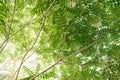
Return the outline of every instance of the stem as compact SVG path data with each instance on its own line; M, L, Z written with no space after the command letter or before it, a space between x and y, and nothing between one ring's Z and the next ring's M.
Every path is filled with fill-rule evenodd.
M23 63L24 63L24 60L26 56L29 52L32 48L33 50L33 48L35 45L42 31L42 30L44 27L45 22L47 15L51 8L54 4L56 0L54 0L48 8L44 14L43 17L42 25L39 27L39 31L37 36L34 42L31 46L27 51L23 57L23 58L18 69L17 74L15 80L17 80L19 75L20 71L21 68Z
M8 34L7 32L7 37L6 38L0 46L0 50L1 48L0 53L3 51L7 44L10 36L11 28L12 26L15 13L16 5L16 0L14 0L14 7L11 20L9 27Z
M41 72L37 74L33 77L29 80L34 80L35 78L49 70L58 64L62 61L64 61L64 60L69 58L72 57L80 52L81 52L89 48L101 40L102 39L98 39L96 40L92 43L91 44L80 49L72 53L66 57L63 57L58 60L58 61L51 65L47 68Z

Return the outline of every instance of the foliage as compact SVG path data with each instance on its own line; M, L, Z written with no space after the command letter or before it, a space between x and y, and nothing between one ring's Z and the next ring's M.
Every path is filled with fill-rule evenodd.
M120 64L120 26L120 1L118 0L0 0L0 59L1 69L11 72L9 75L0 78L3 79L19 80L17 79L26 80L34 79L39 80L58 80L56 79L65 80L120 80L120 68L119 70Z

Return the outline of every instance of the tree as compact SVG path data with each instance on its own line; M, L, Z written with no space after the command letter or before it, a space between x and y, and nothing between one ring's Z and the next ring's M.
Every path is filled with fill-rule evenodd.
M1 0L0 3L0 60L2 69L10 71L10 75L0 78L2 79L19 80L17 79L24 80L35 80L33 79L39 80L43 79L44 80L55 80L59 79L64 80L120 80L120 68L119 70L120 64L120 37L119 39L120 33L120 15L119 17L120 11L120 0ZM34 60L30 57L35 57ZM32 66L25 65L27 64Z

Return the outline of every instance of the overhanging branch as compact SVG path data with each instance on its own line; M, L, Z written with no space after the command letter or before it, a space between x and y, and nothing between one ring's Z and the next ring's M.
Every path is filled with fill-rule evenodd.
M37 74L33 77L29 80L33 80L40 75L44 73L52 68L56 65L60 63L61 61L65 61L64 60L69 58L72 57L80 52L81 52L89 48L94 45L98 42L102 40L101 39L102 38L97 39L92 43L89 45L77 50L78 51L76 51L72 53L66 57L62 57L57 61L53 64L49 66L49 67Z

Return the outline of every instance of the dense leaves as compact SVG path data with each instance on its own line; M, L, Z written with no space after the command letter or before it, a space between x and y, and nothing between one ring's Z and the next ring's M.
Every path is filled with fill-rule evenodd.
M4 74L6 75L0 73L0 79L3 80L7 79L14 80L19 80L17 79L26 80L56 80L60 79L61 80L119 80L120 78L120 32L120 1L118 0L0 0L0 70L8 71L9 74Z

